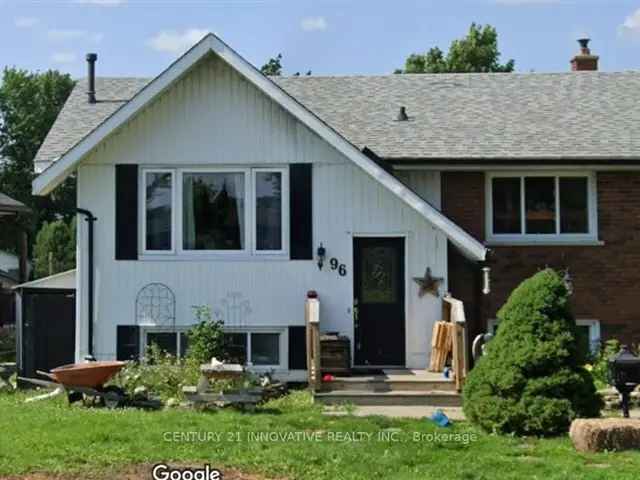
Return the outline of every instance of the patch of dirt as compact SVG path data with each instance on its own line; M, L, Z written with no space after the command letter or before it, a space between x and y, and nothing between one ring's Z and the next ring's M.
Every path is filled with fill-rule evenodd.
M111 470L93 474L84 472L76 474L60 474L34 473L20 476L0 477L0 480L152 480L151 472L153 465L138 465L121 470ZM245 473L230 469L221 469L223 475L221 480L269 480L268 478L260 475ZM203 465L195 465L194 468L202 468ZM185 466L174 465L180 468L185 468ZM278 480L287 480L281 478Z

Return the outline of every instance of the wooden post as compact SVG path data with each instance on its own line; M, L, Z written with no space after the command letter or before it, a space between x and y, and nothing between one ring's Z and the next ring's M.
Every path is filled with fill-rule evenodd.
M320 348L319 317L320 304L316 292L310 291L307 295L305 306L306 340L307 350L307 358L308 378L309 388L314 392L320 389L321 381Z
M466 320L464 310L464 305L462 301L446 296L443 301L443 312L447 311L448 320L452 323L453 332L452 357L452 366L455 377L456 388L459 392L462 388L468 372L468 357L466 341Z

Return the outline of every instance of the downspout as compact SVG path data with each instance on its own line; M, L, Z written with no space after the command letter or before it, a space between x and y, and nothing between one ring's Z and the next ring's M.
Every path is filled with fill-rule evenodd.
M76 208L77 213L85 216L85 219L88 223L88 321L88 356L93 357L93 341L94 299L94 223L97 219L88 209Z

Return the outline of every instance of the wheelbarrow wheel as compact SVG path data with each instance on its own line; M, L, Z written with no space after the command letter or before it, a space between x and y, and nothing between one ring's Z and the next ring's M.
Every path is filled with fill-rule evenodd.
M116 386L109 386L104 389L102 397L103 398L104 406L109 409L115 409L123 406L126 396L124 390Z

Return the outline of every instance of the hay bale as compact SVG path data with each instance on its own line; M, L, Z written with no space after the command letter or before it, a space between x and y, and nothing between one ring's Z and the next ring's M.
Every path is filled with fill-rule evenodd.
M570 428L570 436L577 451L584 452L595 452L616 450L617 451L631 449L640 449L640 419L630 419L609 418L605 419L578 419L573 421Z

